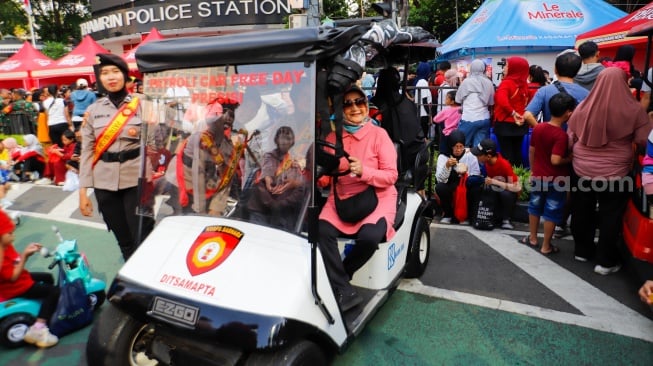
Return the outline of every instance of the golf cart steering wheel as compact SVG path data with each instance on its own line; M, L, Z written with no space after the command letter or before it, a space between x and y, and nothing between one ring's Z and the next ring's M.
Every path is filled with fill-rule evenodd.
M317 146L319 147L316 152L317 170L317 178L323 175L332 176L344 176L351 173L350 169L340 172L337 171L339 164L340 158L344 157L348 159L350 155L343 149L343 156L336 156L335 152L337 148L335 144L327 141L318 139L316 142ZM323 146L333 151L332 152L324 151Z

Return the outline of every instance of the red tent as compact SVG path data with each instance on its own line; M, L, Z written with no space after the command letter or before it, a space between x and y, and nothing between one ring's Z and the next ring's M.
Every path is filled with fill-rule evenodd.
M134 48L123 54L123 59L125 59L128 64L130 71L139 71L136 63L135 54L139 46L150 41L160 40L164 38L162 34L154 27L153 27L148 35Z
M627 37L628 32L634 27L648 22L653 20L653 1L647 5L632 13L613 22L577 36L576 39L576 48L585 41L594 41L599 46L600 52L600 56L614 57L619 46L627 44L633 45L636 49L634 63L637 69L642 70L643 66L646 49L646 37Z
M101 53L109 53L109 51L93 40L90 35L86 35L79 44L78 46L65 56L57 60L47 68L33 72L32 77L39 79L49 79L49 83L65 84L74 82L78 78L83 77L92 82L95 78L93 66L96 62L96 54Z
M38 87L38 82L32 78L32 72L36 70L41 70L55 63L53 60L43 54L38 50L29 42L25 42L19 51L0 64L0 85L4 88L24 88L29 90L34 87Z

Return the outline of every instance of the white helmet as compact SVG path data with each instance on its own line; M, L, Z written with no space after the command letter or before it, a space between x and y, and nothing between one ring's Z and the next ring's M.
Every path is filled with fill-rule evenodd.
M76 81L77 88L78 87L87 87L88 85L87 79L81 78Z

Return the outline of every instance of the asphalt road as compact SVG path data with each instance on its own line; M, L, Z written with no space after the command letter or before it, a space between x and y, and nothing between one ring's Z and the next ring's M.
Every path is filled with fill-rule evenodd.
M516 230L477 231L467 226L446 226L434 224L432 228L431 255L427 272L418 280L405 280L362 333L344 353L335 357L334 365L653 365L653 311L639 301L636 292L641 282L630 265L614 275L602 276L593 273L593 264L573 261L573 243L569 238L554 241L562 251L547 258L516 240L525 234L525 225L518 225ZM17 247L33 242L56 243L50 227L56 223L64 236L77 238L81 248L87 255L96 276L110 282L122 263L115 241L97 214L91 219L82 217L77 210L77 193L63 192L57 187L22 184L10 193L14 209L23 212L23 220L17 231ZM45 351L29 347L14 350L0 349L0 364L9 366L38 365L85 365L85 343L90 327L62 338L59 345ZM43 259L30 260L30 268L43 269L47 262Z

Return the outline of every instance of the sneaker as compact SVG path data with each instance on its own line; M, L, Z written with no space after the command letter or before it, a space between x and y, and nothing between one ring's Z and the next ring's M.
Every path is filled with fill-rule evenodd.
M510 222L509 220L503 220L501 227L503 229L511 230L515 228L514 227Z
M34 184L39 185L48 185L52 184L52 180L46 177L40 179L35 181Z
M452 218L448 217L442 217L444 218L440 219L439 223L442 224L451 224L452 222Z
M555 229L553 237L557 239L558 239L571 235L571 233L568 227L566 226L564 227L560 226L556 226Z
M357 293L355 289L351 288L350 290L346 290L345 294L341 293L338 293L337 298L338 303L342 312L345 312L355 307L364 301L363 300L362 297Z
M29 344L34 344L38 347L43 348L47 348L56 345L58 342L58 337L50 333L47 327L40 328L36 329L34 325L29 328L24 337L24 341Z
M607 275L619 271L621 267L621 265L616 265L612 267L604 267L600 265L596 265L594 269L594 272L602 275Z
M589 260L585 257L579 256L574 256L574 259L577 261L582 262L586 262Z

